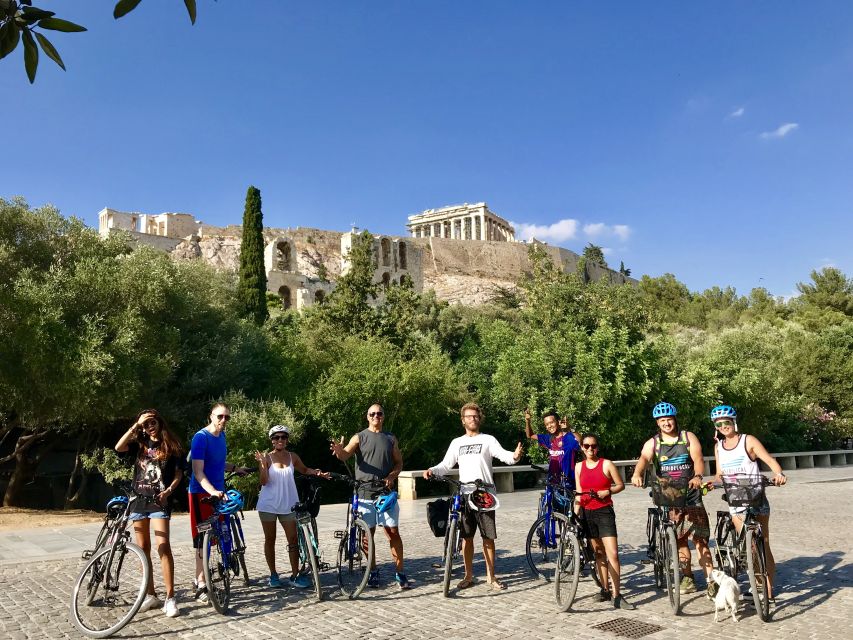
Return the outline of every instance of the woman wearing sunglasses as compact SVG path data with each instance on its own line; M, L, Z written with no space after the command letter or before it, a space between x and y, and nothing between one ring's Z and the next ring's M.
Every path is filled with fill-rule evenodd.
M182 449L179 441L156 410L150 409L140 413L134 423L115 445L115 450L120 453L131 452L135 460L133 487L134 492L142 497L134 501L130 520L133 524L136 543L143 549L150 561L151 542L149 530L153 529L158 554L160 558L165 589L165 605L156 596L153 580L153 570L149 579L148 594L139 611L146 611L162 605L164 613L169 617L177 616L179 612L176 603L174 589L174 562L170 544L170 528L171 498L181 481L183 474L180 464Z
M581 449L585 458L575 466L575 476L577 491L580 496L580 506L584 509L591 542L596 559L596 567L602 587L597 599L602 602L612 599L613 607L617 609L633 610L635 607L620 594L620 578L621 568L618 552L618 542L615 515L611 496L624 490L624 484L616 467L610 460L599 457L599 444L597 436L585 433L581 441Z
M309 588L313 585L307 575L298 575L299 565L299 554L297 540L297 521L292 509L299 501L294 474L294 470L309 476L318 476L328 479L330 474L306 466L297 454L288 451L289 429L283 425L273 425L268 432L272 448L268 453L254 452L259 466L261 489L256 508L261 522L264 534L264 553L270 572L269 587L282 587L283 583L276 570L275 553L277 523L281 523L287 540L291 568L290 585L299 588Z

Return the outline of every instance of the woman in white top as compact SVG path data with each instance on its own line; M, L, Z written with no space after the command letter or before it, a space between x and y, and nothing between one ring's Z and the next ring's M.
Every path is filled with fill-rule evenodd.
M715 466L719 483L726 477L746 476L760 478L759 459L767 465L775 475L772 480L775 485L780 486L786 484L786 478L779 464L755 436L739 433L736 420L737 416L734 408L727 405L720 405L711 410L711 418L720 438L715 447ZM770 529L769 525L770 507L765 497L764 504L759 508L757 517L761 525L764 536L766 563L771 597L775 574L775 561L770 548ZM742 527L744 508L729 507L733 523L739 534Z
M280 522L287 538L291 568L290 585L301 588L308 588L312 586L309 577L298 575L299 563L299 555L297 543L297 525L295 515L292 511L293 506L299 502L299 498L295 483L294 470L309 476L318 476L328 479L330 474L306 467L297 454L287 451L289 436L289 428L282 425L274 425L268 430L273 450L267 453L255 452L255 457L259 466L261 489L257 504L257 509L264 533L264 554L270 570L269 587L279 587L283 584L276 570L275 560L276 522Z

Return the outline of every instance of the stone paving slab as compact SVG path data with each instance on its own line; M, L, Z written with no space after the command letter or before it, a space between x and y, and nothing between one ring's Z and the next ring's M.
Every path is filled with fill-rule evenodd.
M552 586L529 578L523 556L524 540L535 513L538 491L502 494L498 519L498 572L509 586L505 592L491 592L482 584L448 598L441 597L439 572L430 566L440 553L440 540L433 537L425 522L425 499L402 504L401 529L406 547L407 571L416 582L414 590L400 591L389 582L394 574L387 545L378 533L377 555L386 585L352 602L340 597L333 570L322 575L325 600L318 603L303 591L267 588L260 526L255 513L247 513L245 523L249 549L247 560L253 584L234 588L232 612L225 617L189 598L193 559L186 516L177 516L173 522L178 597L182 615L168 620L159 610L140 614L115 637L218 639L236 637L269 638L285 636L345 639L499 639L619 637L590 627L615 618L657 624L663 629L647 637L657 640L680 638L702 639L737 633L738 638L850 638L853 619L853 568L849 538L853 511L853 467L791 471L789 487L770 490L773 549L777 559L780 590L771 623L762 623L751 609L741 609L742 621L713 623L713 605L702 593L687 595L681 616L672 616L663 593L654 589L649 566L643 564L647 493L630 487L615 497L623 570L624 594L638 607L634 612L617 612L607 603L594 602L595 587L590 578L582 579L572 611L562 614L555 611ZM82 564L78 554L96 537L97 523L50 529L19 530L0 534L0 638L82 638L70 621L68 611L71 589ZM323 506L319 523L323 557L331 563L337 543L331 532L343 523L345 505ZM705 499L711 518L722 503L713 493ZM483 577L484 567L479 552L475 558L475 573ZM286 562L282 535L278 557ZM159 565L155 560L155 584L160 584Z

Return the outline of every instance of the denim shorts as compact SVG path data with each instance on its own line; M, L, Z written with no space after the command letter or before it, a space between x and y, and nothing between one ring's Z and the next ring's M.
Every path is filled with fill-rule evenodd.
M130 514L128 520L134 522L149 519L170 519L171 515L171 509L163 509L163 510L151 512L133 512Z
M371 528L378 526L385 527L397 527L399 518L399 503L395 503L389 510L383 513L379 513L374 503L368 499L360 500L358 510L361 514L367 525Z
M761 506L756 509L757 515L764 516L770 516L770 505L765 495L764 501ZM746 507L729 507L730 515L736 516L743 517L746 511Z

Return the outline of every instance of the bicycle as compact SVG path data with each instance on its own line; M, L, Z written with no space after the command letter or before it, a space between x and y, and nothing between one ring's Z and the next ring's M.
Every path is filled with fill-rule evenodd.
M210 602L218 613L223 614L227 613L230 597L232 576L236 577L242 574L246 586L250 584L245 559L246 546L241 521L244 517L242 493L228 487L228 481L238 472L232 472L225 476L227 501L212 496L204 497L201 501L212 505L215 511L208 519L198 524L197 529L198 533L203 535L202 544L203 572Z
M761 620L765 622L770 619L770 586L766 568L766 562L764 536L761 525L757 518L758 512L765 499L765 487L774 484L763 475L757 477L753 476L736 475L723 477L724 500L732 507L745 508L741 530L738 534L729 511L718 511L715 531L717 563L720 569L736 580L741 570L746 570L754 604Z
M357 598L363 591L368 581L370 571L375 561L374 541L369 527L358 509L360 500L358 493L362 487L375 488L377 495L387 491L383 480L360 481L339 473L330 473L330 478L350 484L352 488L352 496L347 515L345 529L335 531L334 537L341 540L338 548L336 565L338 582L342 594L351 599Z
M545 490L541 495L536 519L528 532L525 547L525 555L528 566L534 577L547 581L554 572L558 544L561 533L568 521L567 513L572 512L573 492L562 483L548 481L545 486ZM547 473L548 469L538 465L530 465L534 469ZM556 503L557 509L553 509Z
M330 567L328 563L319 561L321 554L318 541L316 517L319 509L318 497L313 490L307 494L311 497L294 505L292 509L297 521L297 535L300 564L298 574L306 576L310 570L313 579L315 595L318 601L322 601L322 592L319 572L328 570Z
M95 550L84 552L83 558L88 560L76 581L72 592L71 613L74 623L84 635L94 638L106 638L123 628L139 610L145 598L151 571L148 557L138 545L130 541L129 520L132 508L137 500L149 500L128 489L125 496L118 496L108 502L104 525L97 537Z
M647 527L648 547L648 556L653 566L655 586L666 590L670 606L674 615L678 615L680 611L680 566L673 510L685 508L688 492L688 478L671 478L652 476L651 495L656 506L648 509Z
M444 482L454 487L454 491L450 499L450 506L443 546L443 573L442 592L445 597L449 597L449 591L451 576L455 565L458 566L462 557L462 538L459 520L462 513L468 508L463 491L465 487L481 488L485 486L481 479L467 484L446 476L432 476L430 480Z
M585 517L579 517L571 507L565 514L567 521L564 525L558 540L555 562L555 597L559 610L565 612L570 608L575 596L581 573L590 565L592 578L599 588L603 589ZM569 505L573 504L575 495L587 495L591 497L597 497L595 490L591 490L580 494L574 494L570 492L570 500Z

